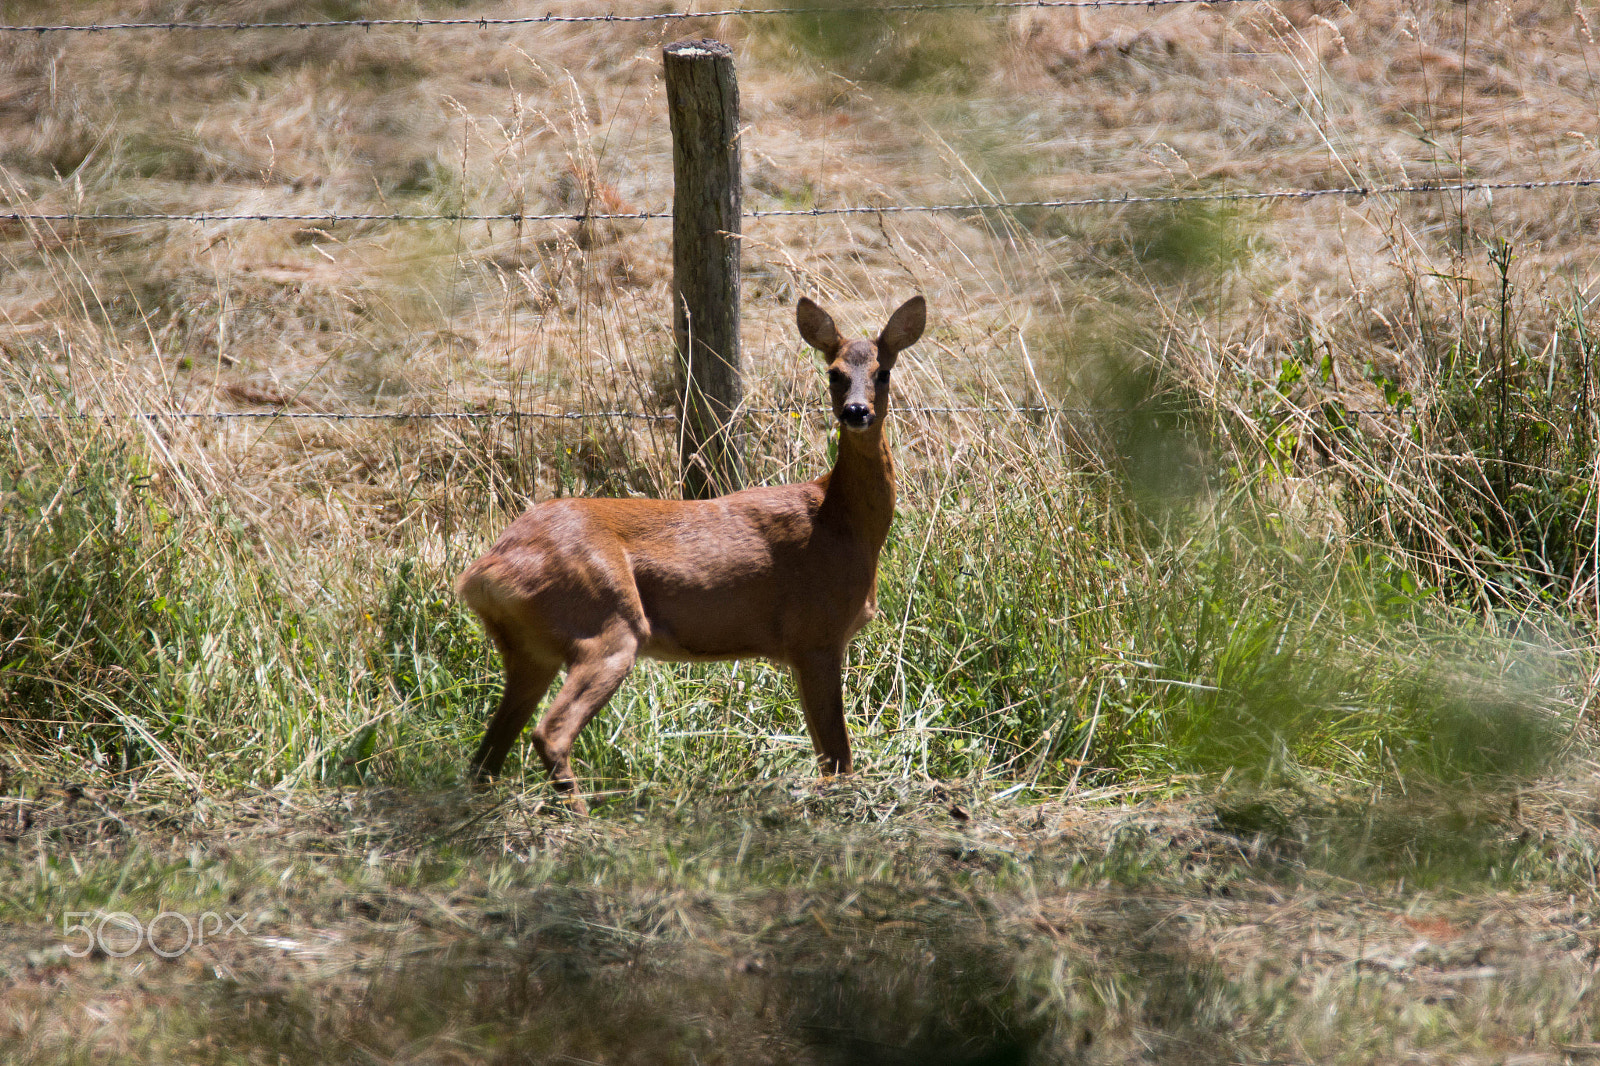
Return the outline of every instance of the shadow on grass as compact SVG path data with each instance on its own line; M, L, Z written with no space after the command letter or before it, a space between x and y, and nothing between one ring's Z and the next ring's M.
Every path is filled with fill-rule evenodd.
M1303 1033L1323 1034L1327 1002L1345 1003L1363 932L1351 927L1308 987L1294 905L1281 890L1309 874L1314 896L1359 905L1373 896L1342 878L1446 887L1497 899L1506 885L1591 885L1595 849L1557 837L1539 838L1540 810L1517 811L1513 791L1407 783L1404 794L1333 797L1259 789L1217 797L1209 827L1200 810L1074 811L1057 827L1024 829L1017 811L991 822L973 797L971 823L952 828L947 790L903 782L875 805L905 807L889 826L859 817L869 784L858 780L817 800L798 788L762 790L707 806L665 805L616 819L568 820L496 795L358 790L276 822L223 859L155 850L84 856L84 870L64 884L24 854L6 870L18 887L9 920L110 905L147 914L199 880L219 905L261 916L251 933L217 942L216 967L107 959L52 971L75 987L47 993L36 1033L0 1034L0 1058L8 1062L496 1062L920 1064L947 1066L1153 1061L1182 1066L1279 1058ZM111 1057L106 1031L69 1023L110 989L131 1004ZM1380 1003L1325 1039L1344 1041L1389 1017ZM1223 927L1263 937L1242 953ZM19 995L35 987L32 961L13 986ZM270 818L282 800L270 796L258 813ZM1374 927L1394 933L1389 908Z
M1419 889L1514 884L1526 879L1544 856L1540 840L1518 820L1518 803L1514 788L1487 789L1418 784L1403 795L1387 796L1375 792L1369 799L1315 799L1284 793L1244 793L1222 798L1216 808L1215 828L1239 838L1267 869L1319 871L1366 883L1403 883Z
M490 1062L585 1061L609 1063L812 1062L821 1064L914 1063L936 1066L1007 1066L1029 1063L1049 1026L1016 973L1017 952L974 921L953 916L956 901L897 898L854 910L846 899L813 899L768 911L767 928L751 938L749 953L737 957L643 927L623 913L630 905L605 892L563 886L538 893L500 916L497 934L465 937L443 952L396 952L382 959L363 988L341 994L309 985L224 987L203 1010L206 1032L229 1034L208 1061L280 1061L431 1060L435 1055ZM674 902L651 907L658 922L672 922ZM935 912L916 919L918 902Z

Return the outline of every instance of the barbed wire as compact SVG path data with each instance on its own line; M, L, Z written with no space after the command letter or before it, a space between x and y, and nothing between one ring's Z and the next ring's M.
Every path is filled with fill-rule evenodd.
M1005 10L1043 8L1151 8L1178 5L1220 6L1263 2L1267 0L1003 0L959 0L961 2L757 8L665 12L630 15L610 13L579 15L553 15L507 17L389 18L338 20L290 20L251 22L216 22L190 21L65 24L0 25L0 34L131 31L223 31L406 28L475 28L580 23L633 23L678 21L701 18L862 13L961 10Z
M124 419L188 421L195 420L248 420L395 421L471 421L521 419L577 421L610 419L652 422L677 422L678 415L621 410L548 412L506 410L500 411L412 412L188 411L112 413L0 412L0 421L107 421ZM1075 416L1124 415L1142 413L1150 408L1072 407L1029 404L1025 405L909 406L891 408L894 414L999 414L1019 416L1068 415ZM800 408L746 408L737 413L744 415L801 416L831 414L831 408L817 406ZM1342 415L1404 415L1407 410L1395 409L1343 409Z
M1071 199L975 202L927 205L890 205L747 210L743 218L813 217L905 213L929 213L1027 209L1055 209L1161 203L1237 202L1338 197L1360 199L1371 197L1468 192L1522 191L1600 186L1600 178L1451 182L1237 192L1149 195L1121 195ZM260 221L345 222L501 222L515 224L556 221L590 222L663 220L673 218L672 212L573 213L446 213L424 214L394 213L280 213L48 212L0 211L0 222L29 222L164 221L200 223Z
M382 421L449 421L510 419L561 420L576 421L610 419L655 422L676 422L679 416L625 410L546 412L506 410L502 411L406 412L336 412L272 411L238 412L157 411L120 414L72 413L3 413L0 417L6 420L36 419L48 421L109 419L116 418L158 420L256 419L267 420ZM1121 409L1059 408L1035 405L1016 406L918 406L893 408L899 414L1011 413L1044 414L1082 414L1117 413ZM832 413L830 408L818 406L802 408L745 408L738 413L745 415L806 415Z

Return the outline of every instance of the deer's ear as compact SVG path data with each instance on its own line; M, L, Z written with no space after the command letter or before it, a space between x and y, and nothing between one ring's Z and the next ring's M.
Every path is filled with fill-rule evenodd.
M910 299L894 312L878 338L877 345L881 353L897 353L914 344L923 333L926 321L926 306L924 298L919 295Z
M831 359L840 345L840 338L832 318L809 298L802 296L797 303L796 314L797 324L802 337L807 343Z

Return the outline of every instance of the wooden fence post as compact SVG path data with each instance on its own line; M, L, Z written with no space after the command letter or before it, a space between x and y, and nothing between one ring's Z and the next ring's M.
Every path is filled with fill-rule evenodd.
M682 406L680 449L684 498L704 499L742 487L743 471L733 418L741 400L739 319L742 188L739 145L738 94L731 49L712 39L689 39L664 48L665 79L674 157L673 283L674 331Z

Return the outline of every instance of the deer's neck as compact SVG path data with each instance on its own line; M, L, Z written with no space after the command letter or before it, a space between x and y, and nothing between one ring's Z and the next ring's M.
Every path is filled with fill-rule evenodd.
M885 540L892 521L895 501L895 472L882 422L863 433L841 431L836 462L832 470L825 478L825 494L819 521L845 528L868 544L875 555Z

